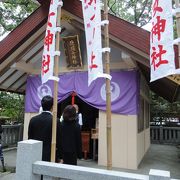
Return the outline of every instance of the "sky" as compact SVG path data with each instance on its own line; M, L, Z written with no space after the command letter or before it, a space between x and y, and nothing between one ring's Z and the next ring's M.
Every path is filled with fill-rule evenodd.
M143 29L146 29L147 31L151 31L152 25L153 24L150 23L146 24L144 27L143 25Z
M0 36L0 41L4 39L8 34L9 33L6 33L2 36Z

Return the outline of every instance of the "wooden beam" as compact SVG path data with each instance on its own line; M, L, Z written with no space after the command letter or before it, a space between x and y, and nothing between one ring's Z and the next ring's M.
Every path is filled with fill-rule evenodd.
M35 45L36 45L43 39L44 35L44 31L39 35L41 36L39 36L30 43L22 52L17 55L18 56L13 57L13 59L9 61L6 60L4 64L3 62L0 66L0 76L2 76L10 67L11 66L16 62L18 62L22 59L25 54L26 54L31 50L32 50Z
M15 91L17 91L23 87L25 84L26 86L26 81L24 81L20 86L15 89ZM25 92L25 89L24 90Z
M13 70L15 71L11 72L10 76L9 74L8 77L3 80L0 84L1 85L13 76L14 76L16 72L19 72L17 70Z
M23 74L17 79L9 86L7 87L7 91L11 89L11 87L12 87L19 81L26 76L28 75L25 73Z
M23 92L17 91L14 89L11 90L8 91L8 92L20 94L24 94L23 95L25 94L25 90L21 91ZM1 87L0 90L1 91L7 92L7 90Z
M174 75L171 75L167 77L169 79L174 82L178 85L180 85L180 75L178 74Z
M30 60L31 62L33 58L37 55L43 51L44 46L41 47L30 57L26 60L26 63L30 62Z
M14 63L11 67L11 69L15 69L20 71L23 72L27 73L28 74L33 74L34 70L34 68L32 64L23 62L16 62L18 63Z

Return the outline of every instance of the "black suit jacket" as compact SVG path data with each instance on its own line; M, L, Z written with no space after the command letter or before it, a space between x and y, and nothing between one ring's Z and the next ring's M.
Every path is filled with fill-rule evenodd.
M82 148L81 133L80 126L75 120L73 121L63 121L61 124L60 129L61 149L60 157L63 157L63 154L66 153L70 153L74 154L76 158L81 158L82 156Z
M48 112L42 112L42 113L34 117L30 120L28 131L28 139L32 139L42 141L43 143L42 160L45 161L50 161L51 153L51 148L52 130L52 114L51 114ZM56 144L56 159L59 159L60 149L60 139L58 136L58 135L60 132L60 121L57 120L57 127Z

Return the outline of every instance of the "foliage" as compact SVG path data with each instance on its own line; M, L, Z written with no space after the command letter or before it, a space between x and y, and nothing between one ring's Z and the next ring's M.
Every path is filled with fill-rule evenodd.
M169 114L178 114L179 111L180 113L180 106L179 102L170 103L161 97L156 94L152 92L150 94L152 102L151 105L151 113L155 115L155 114L161 117L161 115L162 117L164 113Z
M22 95L0 91L0 116L6 116L11 118L11 120L15 121L22 122L24 117L24 96Z
M36 4L30 0L5 0L1 2L0 3L0 35L1 37L4 33L12 31L16 26L20 24L23 20L37 8L37 4Z
M110 13L114 14L116 16L126 20L135 24L141 27L148 23L150 21L151 17L150 13L152 0L126 0L122 1L118 0L108 0L108 5L110 9ZM0 35L1 37L4 33L12 31L15 27L19 24L30 14L39 6L32 1L30 0L5 0L1 2L0 3Z
M118 0L109 0L108 3L108 5L110 9L110 13L114 14L116 16L126 20L137 25L141 27L145 25L150 21L151 17L151 12L150 14L151 8L152 0L126 0L122 1Z

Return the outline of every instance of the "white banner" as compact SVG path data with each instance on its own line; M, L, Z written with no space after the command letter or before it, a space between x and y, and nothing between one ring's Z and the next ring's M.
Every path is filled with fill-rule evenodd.
M156 80L167 76L173 74L175 74L175 62L174 58L173 37L173 27L172 6L172 0L153 0L152 7L152 27L150 40L151 44L150 51L150 57L151 77L151 82Z
M58 1L60 0L51 0L49 11L48 20L47 25L46 32L44 40L44 47L42 59L41 74L41 76L42 84L46 82L50 79L52 79L53 75L54 62L55 48L55 40L56 28L57 10L58 7L60 2Z
M88 85L90 85L92 81L99 77L103 77L103 73L102 56L102 48L101 29L101 17L100 0L82 0L82 5L84 20L85 31L86 37L87 58L88 62Z

